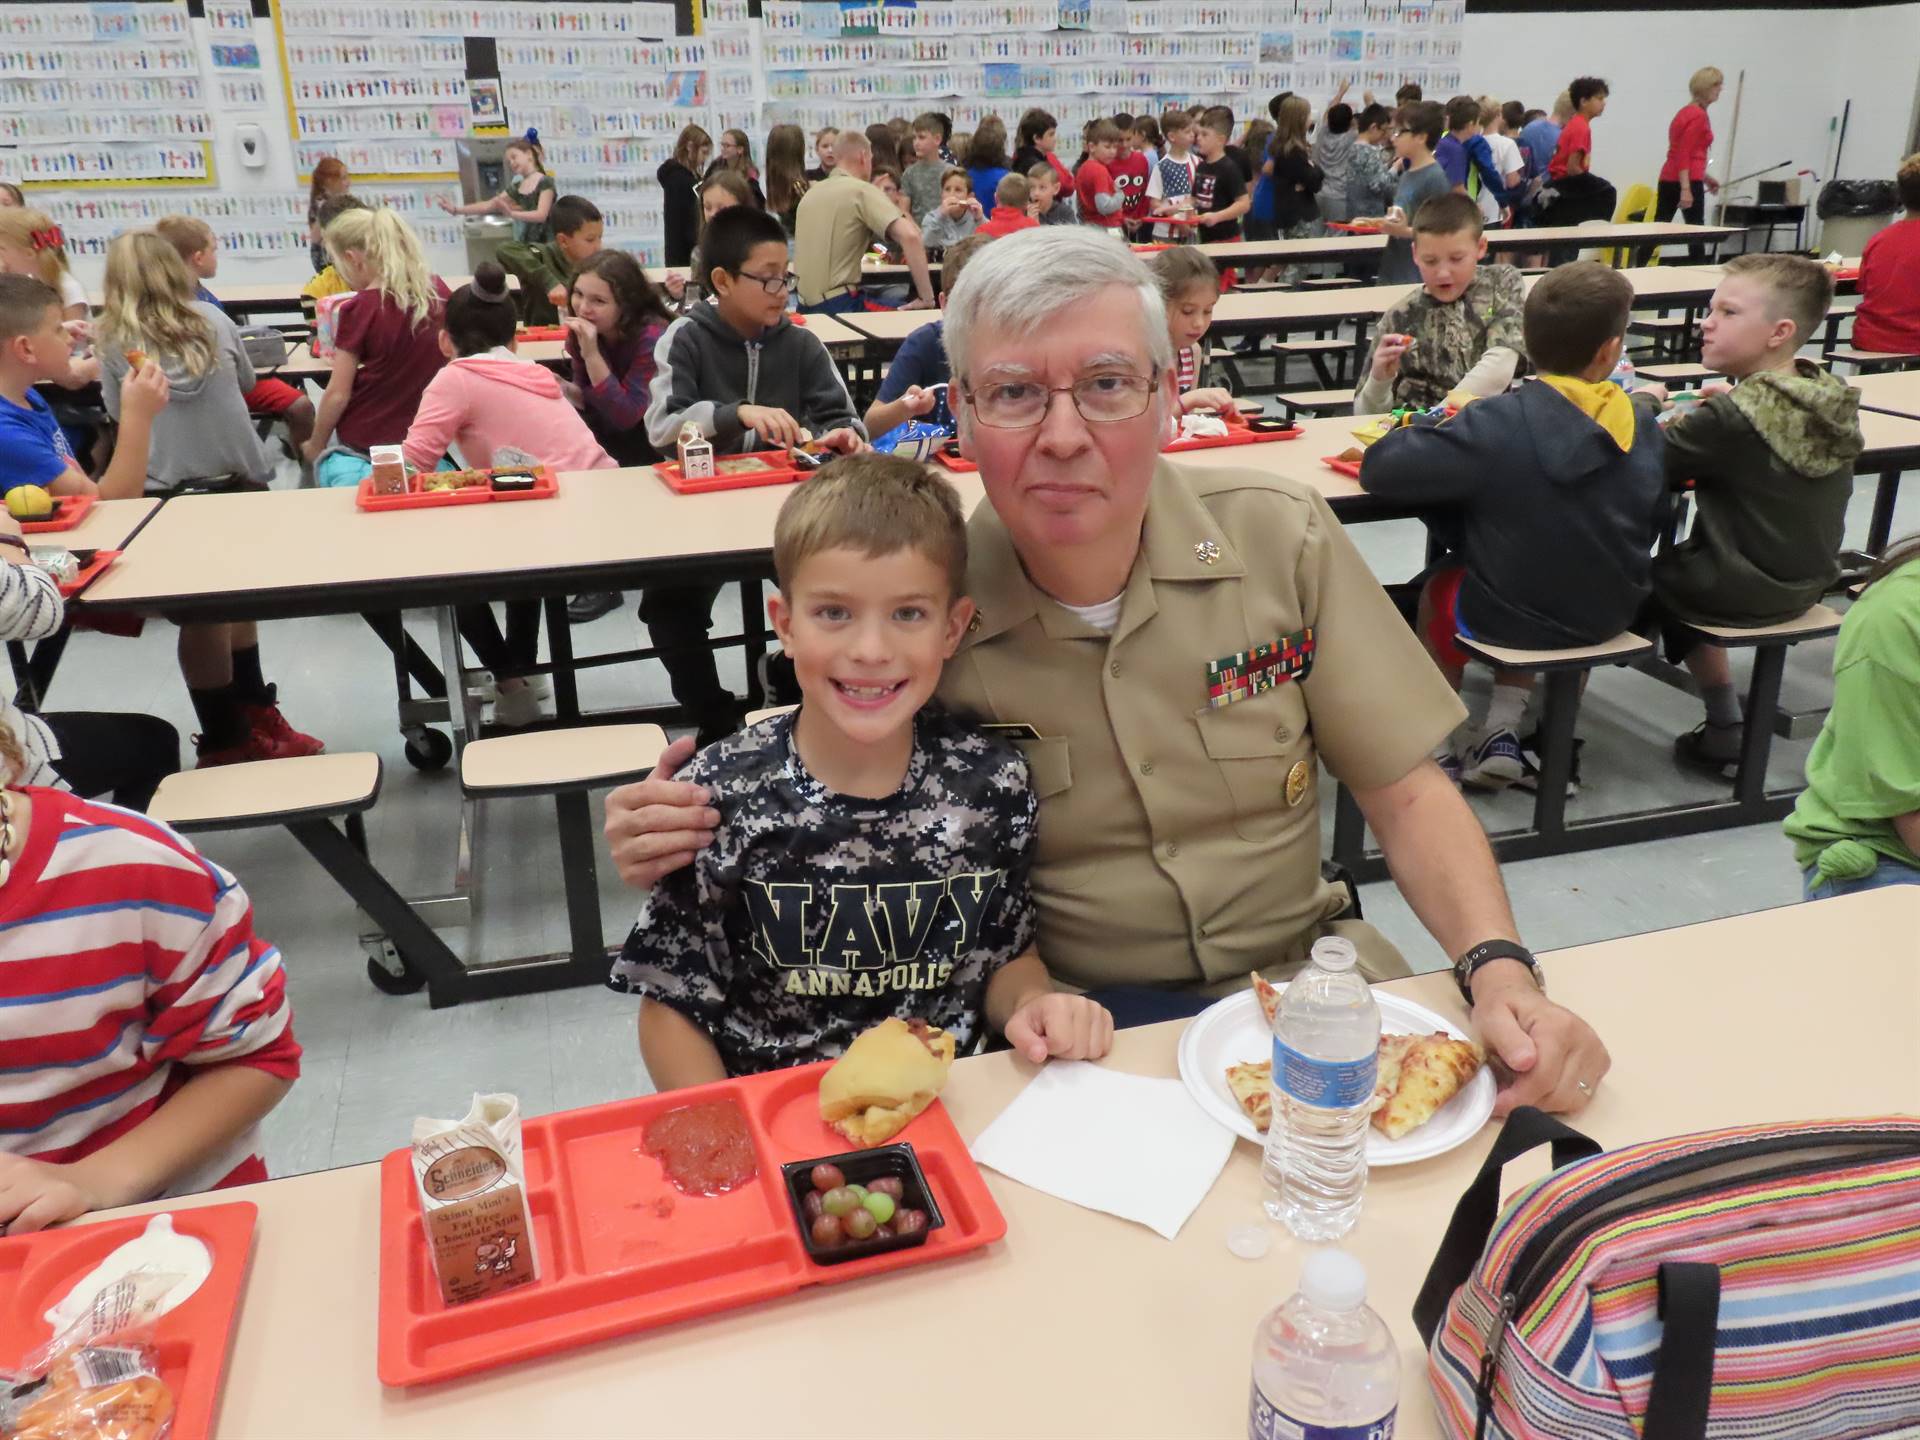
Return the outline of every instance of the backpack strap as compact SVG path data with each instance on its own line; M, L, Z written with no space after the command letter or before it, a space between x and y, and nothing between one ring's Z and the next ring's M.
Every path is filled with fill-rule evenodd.
M1684 1440L1705 1434L1709 1416L1721 1281L1717 1265L1689 1262L1662 1263L1658 1270L1658 1308L1663 1324L1644 1421L1643 1440Z
M1551 1143L1554 1169L1603 1153L1601 1144L1533 1106L1521 1106L1511 1113L1476 1177L1461 1198L1413 1308L1413 1318L1424 1343L1430 1346L1454 1294L1470 1277L1483 1252L1499 1212L1499 1180L1505 1164L1545 1143Z

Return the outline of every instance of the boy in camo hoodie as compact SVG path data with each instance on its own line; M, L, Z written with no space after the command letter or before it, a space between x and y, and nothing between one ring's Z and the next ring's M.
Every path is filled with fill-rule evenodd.
M1730 627L1779 624L1802 613L1837 582L1846 506L1852 494L1854 462L1864 446L1858 422L1859 392L1795 353L1823 322L1834 292L1828 270L1815 262L1784 254L1739 256L1727 265L1703 325L1703 362L1735 383L1706 387L1706 401L1666 427L1667 474L1672 485L1694 482L1696 513L1689 538L1655 558L1652 575L1655 604L1662 618ZM1725 650L1693 644L1688 633L1669 625L1665 639L1669 658L1683 659L1699 683L1706 706L1705 722L1676 740L1675 757L1682 765L1725 777L1737 766L1744 726Z

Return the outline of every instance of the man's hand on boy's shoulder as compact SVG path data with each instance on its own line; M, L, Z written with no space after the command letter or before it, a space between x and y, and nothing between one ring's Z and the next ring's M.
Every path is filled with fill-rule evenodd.
M674 777L695 753L695 737L683 736L666 747L647 779L612 790L606 799L604 833L614 863L625 884L641 889L651 889L659 880L690 863L699 851L711 844L722 816L712 806L712 793L704 786L677 781Z
M1111 1015L1103 1006L1083 996L1052 991L1025 1001L1008 1019L1004 1032L1011 1049L1036 1065L1052 1058L1074 1060L1103 1058L1112 1048L1114 1026Z

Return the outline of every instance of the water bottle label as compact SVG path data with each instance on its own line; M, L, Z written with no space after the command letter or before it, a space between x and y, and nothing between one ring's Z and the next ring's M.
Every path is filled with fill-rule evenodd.
M1327 1061L1304 1055L1276 1037L1273 1043L1272 1071L1275 1083L1287 1096L1300 1103L1321 1109L1344 1109L1367 1102L1373 1095L1377 1071L1377 1054L1371 1051L1363 1058L1351 1061Z
M1320 1425L1297 1420L1271 1403L1255 1382L1251 1389L1249 1405L1248 1440L1394 1440L1397 1408L1374 1422L1356 1425Z

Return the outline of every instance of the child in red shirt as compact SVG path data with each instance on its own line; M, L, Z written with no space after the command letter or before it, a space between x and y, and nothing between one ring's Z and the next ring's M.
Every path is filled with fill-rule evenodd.
M13 732L0 730L0 836L10 867L0 903L0 1233L25 1233L105 1208L267 1179L257 1126L300 1074L280 952L253 932L251 904L236 881L160 823L58 791L17 786L22 756Z
M1115 159L1110 165L1114 183L1122 199L1122 216L1129 234L1143 232L1150 216L1150 204L1147 191L1152 162L1136 148L1135 136L1130 124L1123 126L1115 122L1119 137Z
M991 238L997 238L1025 228L1036 228L1041 222L1028 212L1031 201L1030 183L1026 176L1011 172L999 181L995 193L995 205L988 219L975 230L974 234Z
M1904 219L1871 236L1863 252L1859 286L1861 301L1855 315L1851 344L1860 350L1908 354L1920 353L1920 152L1904 159L1895 179L1906 214Z
M1082 223L1117 230L1123 227L1125 199L1115 183L1112 167L1117 160L1121 141L1121 131L1109 120L1099 120L1089 127L1087 135L1088 155L1076 173L1075 186Z

